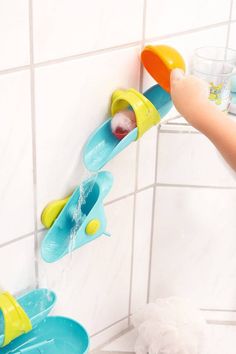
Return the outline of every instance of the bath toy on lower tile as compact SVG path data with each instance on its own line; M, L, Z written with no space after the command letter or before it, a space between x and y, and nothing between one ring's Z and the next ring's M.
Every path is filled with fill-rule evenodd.
M50 316L45 319L34 329L28 333L18 338L0 351L3 354L75 354L84 354L88 352L89 344L89 337L84 327L79 323L69 318L56 316Z
M14 339L25 333L29 332L33 328L34 328L46 317L53 307L56 299L56 297L54 293L46 289L38 289L29 292L26 294L16 299L8 292L4 292L0 293L0 347L6 346L9 343Z
M30 292L23 296L16 299L7 292L1 293L0 298L0 307L2 312L0 312L0 341L2 341L0 352L2 354L21 354L25 353L34 354L63 354L67 353L74 354L83 354L87 353L89 345L89 337L87 332L81 324L69 318L63 317L47 317L55 302L56 296L53 292L46 289L39 289Z
M149 73L154 79L154 80L158 82L161 87L168 92L170 92L170 74L173 69L179 68L185 71L185 64L184 60L179 52L175 49L169 46L165 45L155 45L157 46L147 45L143 50L141 55L141 59L144 66Z
M148 89L143 95L134 89L124 90L118 90L114 92L112 97L111 112L113 117L118 112L127 109L131 109L134 111L136 118L137 128L134 129L121 140L112 133L111 124L111 117L106 121L92 133L84 147L83 154L84 163L87 169L94 172L99 170L114 157L134 141L138 140L145 132L153 126L159 123L162 117L164 117L172 107L172 103L170 95L158 85L155 85Z
M43 212L46 223L52 225L43 239L41 246L41 254L43 259L47 262L55 262L69 253L104 234L104 235L108 235L106 231L106 221L103 203L104 199L109 192L112 186L113 180L111 173L103 171L81 183L75 190L61 211L57 208L60 203L53 203L56 209L55 213L51 213L53 206L49 204ZM51 215L56 215L58 217L54 220ZM50 214L49 221L47 219L47 214ZM50 213L47 213L47 208L49 208Z

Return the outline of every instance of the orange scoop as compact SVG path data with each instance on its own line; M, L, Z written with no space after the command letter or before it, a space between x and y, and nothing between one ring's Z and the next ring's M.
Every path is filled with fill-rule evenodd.
M171 47L166 45L159 45L155 46L147 45L143 50L141 55L141 59L144 66L149 73L159 84L162 88L168 92L170 92L170 74L173 69L179 68L185 71L185 64L184 60L178 51Z

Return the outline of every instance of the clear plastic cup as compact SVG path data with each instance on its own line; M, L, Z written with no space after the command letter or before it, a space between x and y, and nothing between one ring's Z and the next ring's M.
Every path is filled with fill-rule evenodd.
M219 47L203 47L195 50L192 62L192 74L205 80L209 83L210 88L210 92L209 99L212 103L216 104L222 111L228 111L231 99L230 87L230 83L231 77L235 72L236 58L236 51L232 49L228 49Z

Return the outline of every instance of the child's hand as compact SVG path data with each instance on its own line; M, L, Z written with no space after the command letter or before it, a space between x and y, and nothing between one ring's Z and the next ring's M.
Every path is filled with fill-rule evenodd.
M221 112L217 106L208 100L209 92L208 84L200 79L193 76L185 76L184 72L180 69L176 69L171 72L171 94L174 104L179 112L187 119L189 123L208 137L218 149L226 160L236 172L236 125L235 121L229 118L225 112Z
M174 69L171 73L171 94L173 102L178 112L188 120L190 124L197 128L202 125L200 121L202 115L196 114L204 107L209 104L208 98L209 94L209 88L208 84L204 81L191 75L187 76L184 73L181 69Z

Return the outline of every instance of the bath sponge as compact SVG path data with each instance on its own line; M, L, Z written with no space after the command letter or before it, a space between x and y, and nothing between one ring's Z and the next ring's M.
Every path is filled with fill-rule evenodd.
M136 128L136 121L135 114L133 111L129 110L123 110L115 114L111 121L111 125L112 133L120 140L126 136L129 132Z
M158 299L153 303L146 305L145 308L133 315L132 320L132 324L138 329L138 335L135 346L135 352L138 354L145 354L149 351L149 354L200 354L205 348L205 330L206 328L204 319L199 310L188 300L176 297L169 297L171 298Z

